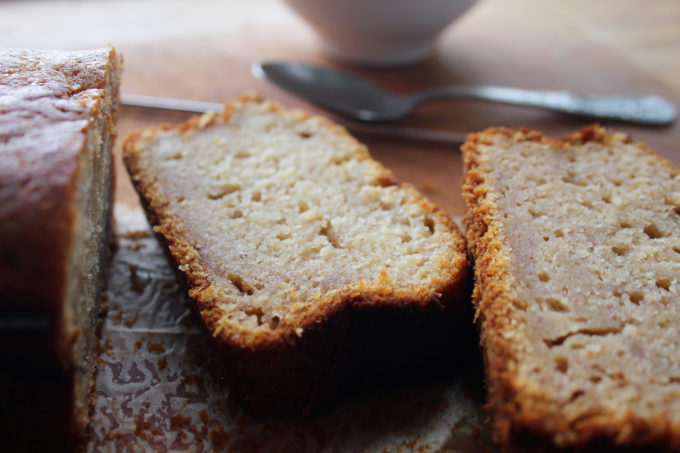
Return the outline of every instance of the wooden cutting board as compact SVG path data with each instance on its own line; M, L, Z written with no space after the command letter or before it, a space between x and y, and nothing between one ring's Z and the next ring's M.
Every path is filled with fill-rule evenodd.
M507 2L488 0L482 2L443 35L435 55L423 63L401 68L358 68L343 66L328 60L318 52L315 38L309 29L290 16L263 12L261 16L246 23L226 23L223 32L199 38L165 40L148 44L119 46L126 60L123 92L219 102L224 102L247 91L256 91L287 106L304 108L326 116L331 115L250 75L250 67L253 62L264 60L302 61L337 67L360 75L390 90L403 93L446 84L490 84L604 94L625 93L657 93L680 105L680 90L645 72L598 40L590 39L589 30L569 20L569 15L559 8L543 7L536 1ZM436 143L364 134L357 134L369 147L373 155L396 173L399 179L412 183L452 216L460 216L464 210L460 184L462 166L459 143ZM421 107L397 126L461 133L480 130L490 126L527 127L552 135L563 135L587 125L589 121L528 108L467 101L437 101ZM603 123L607 127L631 134L674 162L680 165L680 127L651 128L617 123ZM188 115L123 109L119 137L124 138L131 130L164 121L181 121ZM135 203L136 199L124 171L119 164L117 198L122 202ZM595 12L605 18L605 11Z

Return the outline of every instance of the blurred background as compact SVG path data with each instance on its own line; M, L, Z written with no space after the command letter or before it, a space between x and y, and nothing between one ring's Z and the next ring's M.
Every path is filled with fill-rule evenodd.
M653 93L663 95L678 105L680 96L680 2L676 0L620 0L549 2L538 0L480 0L441 34L432 56L419 63L403 67L369 68L342 66L321 54L318 41L310 26L279 0L167 0L95 0L87 1L34 1L0 2L0 46L62 49L89 48L112 44L125 56L122 92L218 102L223 102L246 91L257 91L284 104L329 114L250 75L251 63L264 60L299 61L338 67L364 76L380 86L401 93L448 84L488 84L604 94L621 93ZM558 136L587 125L587 121L532 109L468 101L436 101L423 106L396 126L403 128L446 132L445 140L432 141L396 139L364 131L357 133L371 148L374 155L406 180L411 181L454 216L462 212L459 182L461 172L457 141L466 133L492 126L525 126ZM628 132L680 165L678 126L652 128L613 123L606 126ZM160 121L179 121L187 115L124 109L120 125L121 137L133 129ZM125 179L119 185L119 199L135 201Z

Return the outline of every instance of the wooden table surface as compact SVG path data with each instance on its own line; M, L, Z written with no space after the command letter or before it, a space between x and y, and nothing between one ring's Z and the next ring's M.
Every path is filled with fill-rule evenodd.
M452 83L477 83L610 94L647 92L661 94L680 106L680 3L676 0L621 0L546 2L539 0L482 0L442 35L433 58L409 67L372 69L344 67L396 92L404 92ZM0 2L0 45L7 47L64 48L89 48L113 43L125 57L123 92L219 102L223 102L246 91L257 91L288 106L302 107L326 115L318 109L250 75L251 63L269 59L301 61L340 66L321 55L311 29L276 0L223 1L104 1ZM376 158L394 171L400 179L411 182L454 217L464 212L460 191L461 163L459 143L435 143L358 133ZM436 101L422 107L397 126L460 133L465 133L493 126L526 126L553 135L562 135L588 124L582 120L531 109L464 101ZM680 124L658 129L607 122L609 128L626 131L680 166ZM163 121L181 121L185 115L124 109L121 116L118 150L123 139L131 130ZM137 200L119 163L117 201L134 204Z

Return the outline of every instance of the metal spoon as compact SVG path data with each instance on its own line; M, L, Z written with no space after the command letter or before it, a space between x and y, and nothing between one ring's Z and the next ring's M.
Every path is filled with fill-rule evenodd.
M624 121L650 125L668 125L676 119L676 108L663 98L653 95L615 96L573 94L565 91L543 91L493 86L454 86L437 88L408 95L399 95L385 91L354 75L331 69L298 63L257 63L252 66L252 72L259 78L267 80L320 106L351 118L367 122L383 122L396 121L406 116L419 104L426 101L446 97L450 98L471 99L536 107L591 118Z

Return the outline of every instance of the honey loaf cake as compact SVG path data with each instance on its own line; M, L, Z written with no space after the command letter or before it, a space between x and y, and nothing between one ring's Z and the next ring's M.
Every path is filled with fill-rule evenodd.
M118 107L119 59L113 47L88 51L52 51L0 49L0 358L4 365L0 373L0 423L4 448L10 451L53 451L82 448L88 422L101 298L107 264L109 227L112 198L112 147L116 134L115 121Z
M333 394L344 380L361 381L377 365L395 365L394 372L410 360L428 356L455 334L451 328L471 288L464 239L453 221L410 186L397 183L391 173L371 158L367 150L342 128L325 119L295 110L288 110L254 95L246 95L229 103L221 114L205 114L180 125L146 129L131 134L124 143L124 161L157 233L164 240L215 347L233 391L253 414L272 416L308 412ZM347 372L361 361L360 374Z
M496 440L504 445L548 444L551 448L610 447L668 448L676 450L680 447L680 286L680 172L670 163L621 133L610 134L594 125L560 140L527 130L491 129L470 136L462 149L465 163L464 193L468 209L465 220L469 249L475 264L475 287L473 297L480 326Z

